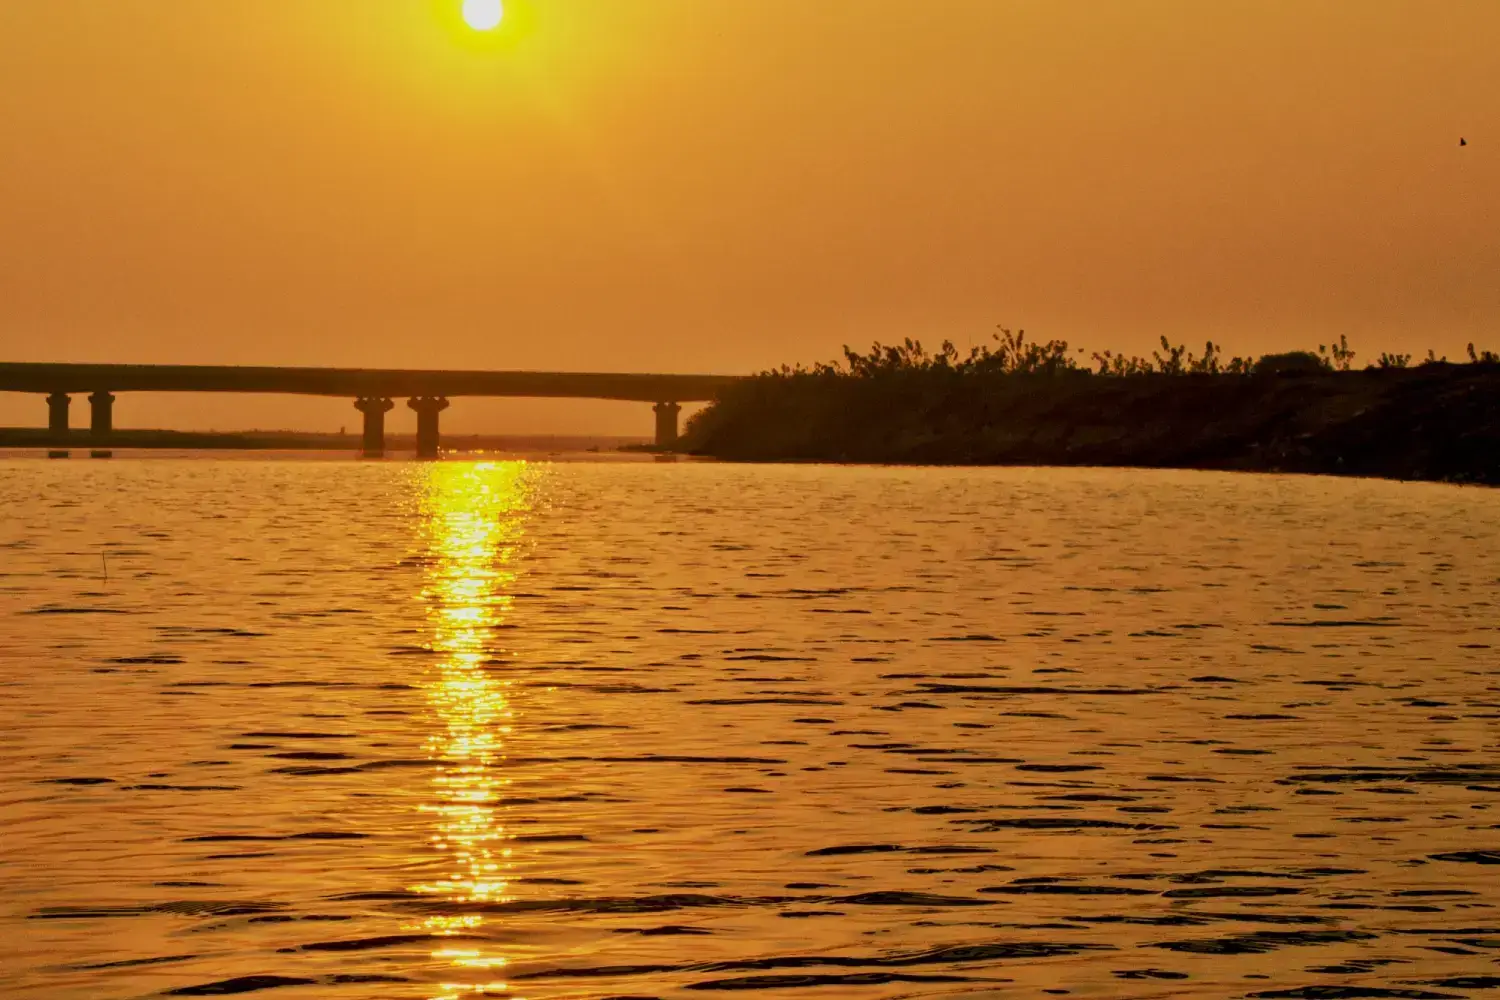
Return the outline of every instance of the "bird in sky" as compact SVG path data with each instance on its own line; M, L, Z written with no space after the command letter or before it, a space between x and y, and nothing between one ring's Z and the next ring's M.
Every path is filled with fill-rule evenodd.
M1462 147L1467 145L1466 138L1461 137L1459 141L1459 146Z

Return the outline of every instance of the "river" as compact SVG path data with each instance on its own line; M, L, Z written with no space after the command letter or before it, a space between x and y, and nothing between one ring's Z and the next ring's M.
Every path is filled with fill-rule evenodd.
M1481 997L1500 981L1500 491L1366 480L1129 470L923 469L562 461L359 462L242 457L0 461L0 996L52 1000L218 995L355 998L804 996Z

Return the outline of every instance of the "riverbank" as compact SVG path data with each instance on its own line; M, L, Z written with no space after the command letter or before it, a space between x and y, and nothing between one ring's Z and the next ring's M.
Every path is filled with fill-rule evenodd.
M123 449L214 450L263 450L358 451L362 445L360 435L288 431L201 432L154 429L119 430L112 432L107 447ZM612 451L642 444L642 438L594 435L454 435L443 436L444 449L459 451L546 452L601 450ZM96 447L87 430L76 429L61 437L45 429L0 428L0 448L86 449ZM387 434L387 449L394 454L416 450L413 434Z
M688 425L683 450L728 461L804 461L912 464L1123 466L1336 474L1500 485L1500 363L1433 364L1416 367L1272 374L1164 374L1102 375L1074 369L1048 373L968 372L937 366L859 374L825 366L815 370L768 373L734 387Z

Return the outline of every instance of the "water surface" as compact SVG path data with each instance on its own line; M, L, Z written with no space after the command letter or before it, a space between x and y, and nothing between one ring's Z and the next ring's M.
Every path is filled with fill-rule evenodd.
M121 998L236 994L347 998L808 996L1477 997L1500 986L1500 607L1500 493L1475 489L1348 480L1100 470L959 470L500 462L117 461L0 461L0 993L9 998Z

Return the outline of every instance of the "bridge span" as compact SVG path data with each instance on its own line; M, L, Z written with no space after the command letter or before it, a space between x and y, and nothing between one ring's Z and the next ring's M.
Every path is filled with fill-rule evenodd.
M69 418L73 394L86 394L90 405L89 446L97 448L107 446L114 431L113 406L118 392L213 392L314 395L351 398L363 417L362 453L370 458L385 454L385 416L403 395L418 417L417 456L436 457L440 449L439 414L451 405L451 397L589 398L654 403L656 446L668 450L676 446L681 403L710 400L741 376L626 373L599 373L156 365L109 365L0 362L0 391L46 394L49 415L48 428L52 440L60 446L72 441Z

